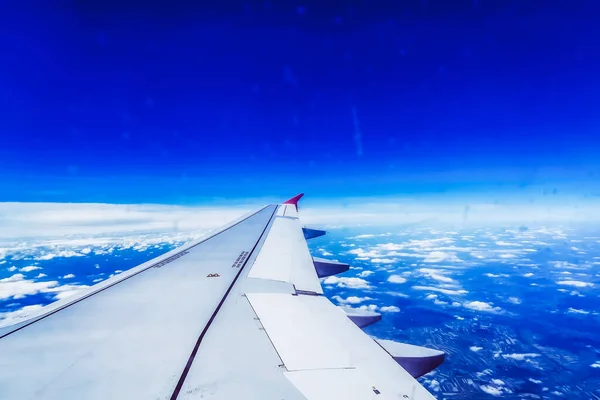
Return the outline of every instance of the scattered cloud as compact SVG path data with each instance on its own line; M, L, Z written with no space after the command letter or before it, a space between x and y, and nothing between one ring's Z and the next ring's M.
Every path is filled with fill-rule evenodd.
M38 279L42 278L47 276L47 275L43 273L40 273L34 278Z
M559 281L556 283L560 285L571 286L581 288L588 287L592 287L593 285L592 283L579 281L575 280L561 280L563 281Z
M374 274L374 272L369 270L367 270L360 272L358 275L358 277L365 278L373 274Z
M474 352L478 352L484 348L476 346L471 346L469 349Z
M407 281L406 278L403 277L399 275L390 275L387 280L388 282L402 284L406 282Z
M36 270L42 269L41 267L37 266L25 266L27 267L20 268L19 271L24 272L30 272Z
M339 303L342 304L358 304L365 301L369 300L373 300L372 298L368 297L366 297L350 296L345 299L337 295L332 297L334 299Z
M371 259L372 264L373 263L386 264L391 264L396 262L397 260L398 259L386 258L375 258Z
M591 312L583 310L579 309L576 309L571 307L568 309L568 313L577 314L586 315L590 313Z
M0 300L11 299L20 299L30 295L34 295L40 293L55 293L54 298L60 297L60 293L67 291L79 290L88 286L80 285L61 285L56 281L37 281L26 279L24 275L19 273L7 278L0 279Z
M69 274L67 274L62 277L62 279L71 279L75 277L75 275L71 273Z
M442 269L420 268L419 271L421 273L428 278L447 283L451 283L456 282L451 278L444 275L448 273L448 271Z
M482 391L488 394L495 396L500 396L504 393L503 392L502 388L499 388L487 385L481 385L480 388Z
M412 286L412 289L416 290L437 292L448 295L460 295L468 293L468 291L463 289L455 289L457 290L428 286Z
M513 304L521 304L522 301L519 298L515 297L510 297L508 298L508 302L509 302Z
M500 274L486 273L485 276L492 278L509 277L509 275L505 274Z
M540 356L540 354L534 353L514 353L512 354L503 354L502 357L506 359L512 359L520 361L530 358L535 358Z
M533 383L536 384L541 384L542 382L541 380L537 380L533 378L529 378L528 380Z
M78 257L82 257L86 255L84 254L70 250L62 250L64 251L59 251L55 253L46 253L42 255L33 258L34 260L43 261L50 260L56 258L63 258Z
M370 289L371 287L368 281L361 278L355 277L343 277L331 276L324 279L323 282L328 285L337 285L338 287L342 287L358 289Z
M490 369L485 369L485 370L480 372L476 372L476 376L477 378L481 378L486 376L489 375L490 375L494 372Z
M392 234L390 233L385 233L381 234L363 234L348 238L351 239L362 239L366 238L383 237L389 236Z
M594 363L590 365L590 367L595 368L600 368L600 361L598 361L594 362Z
M518 243L514 243L502 241L498 241L497 240L496 245L501 246L510 246L519 247L522 245Z
M382 312L399 312L400 310L398 307L394 306L383 306L378 309Z
M456 255L456 253L450 252L437 251L433 251L426 256L423 261L429 263L437 263L445 261L450 262L458 262L462 261Z
M464 304L464 307L470 309L478 311L491 312L497 312L501 310L499 307L494 307L492 303L485 302L479 301L472 301Z
M30 305L14 311L0 313L0 328L12 325L20 322L27 319L32 314L38 311L44 307L39 304L37 305Z

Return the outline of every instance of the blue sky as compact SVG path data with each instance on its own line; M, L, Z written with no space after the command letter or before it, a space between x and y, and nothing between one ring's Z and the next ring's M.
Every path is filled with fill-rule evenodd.
M413 196L469 193L559 195L598 196L599 146L600 54L595 50L600 31L597 2L442 1L382 2L376 7L360 0L345 7L324 6L318 2L226 2L217 7L194 6L184 2L148 2L143 9L126 2L64 1L13 4L0 25L0 40L4 55L0 68L1 94L0 201L17 201L197 204L221 199L292 195L301 190L323 199L352 196Z

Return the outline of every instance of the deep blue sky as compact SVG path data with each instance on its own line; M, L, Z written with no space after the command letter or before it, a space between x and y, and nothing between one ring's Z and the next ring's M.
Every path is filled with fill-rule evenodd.
M522 189L537 184L594 195L600 163L600 22L600 5L594 1L348 1L346 6L323 6L321 2L221 2L221 6L191 5L187 2L78 1L17 2L5 7L0 18L0 136L0 201L198 202L211 197L246 197L293 194L303 190L317 196L384 195L454 191Z

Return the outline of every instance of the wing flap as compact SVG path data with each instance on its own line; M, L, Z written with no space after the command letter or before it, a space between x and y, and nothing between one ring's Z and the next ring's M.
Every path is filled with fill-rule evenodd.
M326 297L311 295L297 295L278 293L247 293L246 296L251 304L287 371L286 376L308 399L347 398L368 398L376 394L378 399L387 398L413 400L434 399L411 375L396 363L392 357L351 321L341 309L335 306ZM339 393L349 393L348 397ZM348 370L356 370L349 374Z
M272 293L248 293L247 297L271 341L288 371L299 370L337 368L353 368L348 352L340 343L337 336L330 329L333 319L346 317L339 309L326 307L327 298L319 296L295 296L290 294Z

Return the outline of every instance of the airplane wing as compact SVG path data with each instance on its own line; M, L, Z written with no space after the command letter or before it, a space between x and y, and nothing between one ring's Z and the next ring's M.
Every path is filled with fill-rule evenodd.
M311 258L305 238L319 236L321 231L303 228L298 217L297 205L300 195L282 204L269 205L232 223L207 237L179 248L94 286L79 295L53 303L36 316L0 331L0 398L20 400L39 399L150 399L154 400L195 399L311 399L403 399L422 400L435 398L414 379L443 362L443 352L383 340L377 341L363 333L359 327L380 320L379 314L352 310L348 313L332 304L324 295L318 278L349 269L347 264Z

